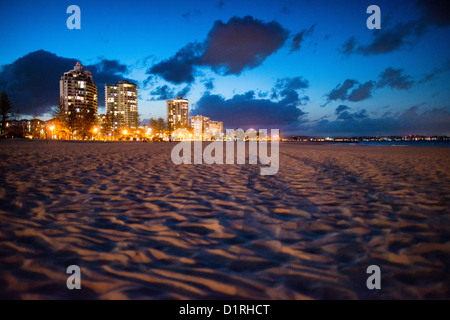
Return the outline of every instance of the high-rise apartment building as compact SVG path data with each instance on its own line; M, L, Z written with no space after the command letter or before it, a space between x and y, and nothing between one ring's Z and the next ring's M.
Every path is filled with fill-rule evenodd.
M91 112L95 114L97 113L97 88L89 71L85 69L78 61L73 70L64 73L60 80L60 97L64 104L67 112L71 112L71 110L81 115L85 112Z
M211 118L204 116L198 115L190 117L191 122L191 126L194 132L194 139L196 140L207 139L211 138L211 135L215 136L219 134L220 135L223 131L223 122L219 121L213 121L209 119ZM209 134L204 135L206 131Z
M178 128L187 128L189 125L189 100L180 97L175 98L177 99L171 100L166 100L167 106L167 120L168 130L171 132Z
M105 85L105 99L106 115L112 115L115 123L115 128L119 125L131 128L135 128L139 126L138 119L138 98L137 85L133 83L124 80L119 82L115 85Z
M214 133L223 133L223 122L219 121L210 121L209 126L209 130L210 130Z
M205 116L198 115L196 116L191 116L190 118L191 122L191 126L193 129L194 135L194 139L199 140L197 139L201 139L203 134L209 127L210 122L210 118Z

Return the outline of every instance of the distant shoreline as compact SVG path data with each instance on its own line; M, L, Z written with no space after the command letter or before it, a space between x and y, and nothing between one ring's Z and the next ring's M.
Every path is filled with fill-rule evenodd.
M361 146L400 147L450 147L450 141L428 141L423 140L419 141L338 141L280 141L280 143L285 144L317 145L357 146ZM109 143L131 143L140 144L144 142L140 141L111 141L101 140L103 141L95 140L61 140L49 139L47 143L58 143L62 142L71 143L94 143L98 144ZM26 141L31 143L40 141L41 142L46 142L45 139L10 138L9 138L7 139L0 139L0 143L9 141L10 143L14 143L14 141ZM165 141L155 142L147 141L143 143L151 144L158 143L168 144L171 142ZM180 141L172 141L171 144L176 144ZM209 143L212 141L203 141L203 143Z

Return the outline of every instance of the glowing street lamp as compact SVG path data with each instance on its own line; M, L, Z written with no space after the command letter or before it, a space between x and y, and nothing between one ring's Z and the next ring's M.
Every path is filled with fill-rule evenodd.
M53 140L54 139L53 132L55 128L55 125L52 125L50 128L51 132L51 136Z

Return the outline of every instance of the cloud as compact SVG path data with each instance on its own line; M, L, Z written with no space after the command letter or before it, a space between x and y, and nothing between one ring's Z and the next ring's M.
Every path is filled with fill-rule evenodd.
M252 69L262 64L266 58L278 50L286 42L289 32L276 21L266 23L251 16L241 17L232 17L227 23L217 20L209 32L205 41L201 43L190 43L181 49L173 56L154 65L147 70L147 74L160 76L167 81L177 84L184 83L192 83L195 79L196 68L202 66L211 68L215 72L222 75L239 74L248 69Z
M301 129L297 131L297 134L308 135L335 136L385 136L394 135L401 136L409 134L426 135L450 135L450 129L448 125L450 122L450 112L449 108L436 108L419 112L418 106L414 106L394 116L392 113L385 113L383 117L375 118L368 117L364 110L354 114L349 113L349 116L345 115L333 121L322 119L321 120L302 124Z
M336 115L337 115L343 111L350 109L348 106L344 105L339 105L336 109L335 111Z
M358 44L355 37L351 37L341 46L341 52L346 55L355 54L359 54L367 56L372 55L384 54L399 50L405 47L410 47L414 45L421 36L431 28L436 27L446 27L450 25L450 5L448 0L416 0L415 3L420 15L417 19L404 23L398 23L392 26L387 25L380 30L373 30L373 38L368 44L364 45Z
M276 102L266 99L256 99L254 91L249 91L243 94L234 95L231 99L225 99L223 96L206 94L196 103L196 108L192 110L191 114L209 116L212 120L224 121L224 128L238 128L247 129L251 127L258 129L270 129L297 128L301 121L302 116L305 114L302 110L298 108L300 101L298 95L293 95L287 96L280 101Z
M148 100L152 101L169 100L176 98L174 97L186 97L187 95L190 91L190 86L187 86L176 92L176 89L172 88L171 88L167 85L162 85L164 86L159 86L154 89L149 94L153 97Z
M150 92L150 95L155 96L150 100L169 100L174 98L175 96L173 90L167 85L162 85L164 86L159 86Z
M208 34L205 44L205 50L201 59L203 65L211 66L216 72L223 74L239 74L246 68L251 69L260 65L269 56L279 49L285 42L288 36L288 31L281 26L278 22L274 21L266 23L251 16L247 16L243 18L232 17L226 24L219 20L215 22L213 27Z
M97 86L98 100L98 106L104 106L105 104L104 88L105 84L114 84L121 80L128 80L133 82L133 80L125 78L124 75L128 74L129 71L127 66L121 63L117 60L110 60L102 58L100 57L101 61L95 64L89 65L85 65L85 68L91 72L94 80ZM73 66L69 69L69 70L73 69Z
M175 84L186 83L192 83L195 79L195 66L198 65L201 57L201 53L203 45L199 43L190 43L181 49L172 57L166 60L164 60L154 65L147 70L147 74L153 75L158 75L167 81Z
M271 92L275 92L276 98L267 99L268 92L260 92L249 91L243 94L236 94L231 99L227 99L220 95L211 95L207 91L197 103L195 109L191 110L191 115L201 115L208 116L214 120L223 121L226 128L240 128L247 129L251 127L263 129L276 128L284 130L297 130L299 126L304 120L305 112L299 108L304 105L309 101L309 97L300 95L304 90L309 87L309 83L305 78L299 77L278 79Z
M332 90L327 94L328 100L328 101L339 100L343 101L348 99L348 91L355 86L358 82L355 80L350 79L346 79L343 84L339 84Z
M207 91L212 91L214 88L214 79L206 79L202 81L202 82L204 86Z
M95 67L95 70L91 71L92 72L108 74L123 74L128 73L128 69L126 65L122 64L117 60L111 60L102 58L104 57L100 57L98 58L102 60L100 62L94 65L91 65L91 68Z
M367 112L365 109L361 110L362 111L351 113L350 111L346 110L339 113L337 119L340 120L360 119L366 118L368 117Z
M341 52L346 55L349 55L355 52L355 48L357 45L356 37L352 36L345 42L344 43L341 48Z
M176 96L179 97L186 98L189 93L191 89L191 87L189 86L185 86L185 87L181 89L181 90L177 92Z
M389 67L379 74L378 81L370 80L364 83L360 83L356 80L350 79L346 79L343 83L338 85L326 95L327 101L322 107L326 106L330 102L339 100L342 101L359 102L371 98L375 89L382 88L387 86L393 89L400 90L408 90L413 86L414 82L410 76L405 74L403 69L394 69Z
M269 92L266 91L262 92L264 91L259 91L257 95L258 95L259 98L265 98L269 96Z
M5 90L15 108L19 108L22 114L29 115L36 114L40 116L51 111L52 106L56 105L59 101L59 81L63 73L73 69L78 60L70 58L60 57L53 53L41 50L30 53L16 60L10 64L3 65L0 70L0 91ZM100 107L104 105L104 83L115 83L124 79L123 75L128 72L127 66L122 64L116 60L101 59L98 63L90 65L85 65L86 69L91 71L98 90L98 101Z
M278 89L283 89L300 90L305 89L309 87L309 81L300 76L297 77L277 79L275 86Z
M290 95L298 95L298 93L309 87L309 81L299 76L298 77L277 79L275 84L271 91L271 96L269 97L273 100L276 100L280 98L284 98ZM309 97L305 96L300 98L301 105L309 101Z
M377 88L382 88L388 86L393 89L402 90L408 90L413 86L414 82L411 77L411 76L403 74L404 69L394 69L390 67L382 72L379 77L377 84Z
M374 81L368 81L362 84L361 84L351 92L348 96L348 101L357 102L367 99L372 97L372 91L374 87L375 83Z
M362 45L358 44L355 37L351 37L341 46L341 52L347 55L354 54L361 54L366 56L371 55L386 54L398 50L407 45L411 46L424 31L422 27L416 24L416 22L411 22L407 23L399 23L391 27L383 28L379 30L373 30L374 35L371 42L366 45Z
M447 60L442 66L434 68L431 72L425 75L422 79L417 82L419 83L424 83L432 80L437 76L442 73L450 70L450 59L447 59Z
M417 0L416 2L421 11L422 15L421 22L427 25L435 25L439 27L445 27L450 25L450 3L446 0Z
M311 36L314 30L315 26L316 25L312 25L310 28L306 29L304 29L298 33L294 35L292 46L290 52L292 52L297 51L301 49L301 45L306 37Z
M182 18L186 19L187 20L188 20L194 17L201 15L201 11L197 9L198 10L192 10L192 11L188 9L189 10L185 11L182 15Z

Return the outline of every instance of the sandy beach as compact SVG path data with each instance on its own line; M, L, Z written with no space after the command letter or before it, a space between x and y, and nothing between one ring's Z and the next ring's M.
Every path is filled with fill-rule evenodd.
M351 299L450 299L450 148L430 147L385 147L342 145L309 145L297 143L280 143L280 171L274 176L260 176L260 165L173 165L170 155L175 143L129 143L16 141L0 141L0 299L9 299ZM376 264L381 268L381 290L367 290L367 266ZM68 290L66 268L74 264L81 268L81 290Z

